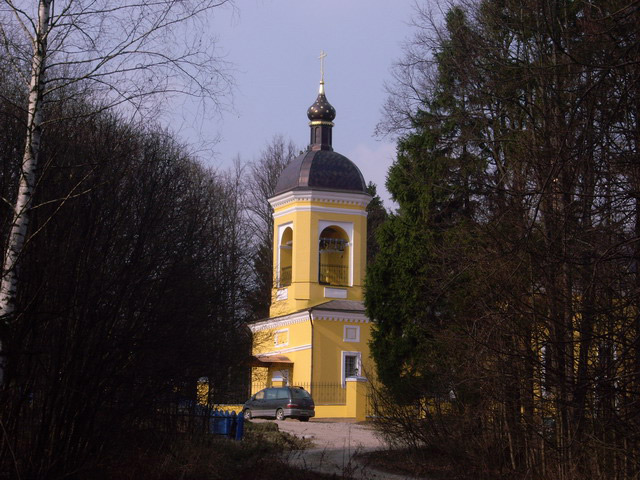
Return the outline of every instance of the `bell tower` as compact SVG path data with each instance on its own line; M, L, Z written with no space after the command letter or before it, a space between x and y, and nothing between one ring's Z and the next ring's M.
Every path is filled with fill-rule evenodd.
M371 198L366 192L366 184L358 167L346 157L334 151L332 145L332 131L337 110L326 99L323 67L318 96L307 112L310 129L310 144L307 150L291 162L281 174L274 195L269 201L274 210L274 263L272 298L270 317L276 317L307 309L330 300L341 299L362 301L366 261L367 216L366 207Z

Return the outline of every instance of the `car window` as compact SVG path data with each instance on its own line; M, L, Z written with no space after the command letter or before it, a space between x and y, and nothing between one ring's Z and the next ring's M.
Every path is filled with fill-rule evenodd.
M265 394L265 390L262 390L255 395L255 399L260 400L264 399Z
M265 397L267 400L276 398L276 389L271 388L266 390L266 395Z
M295 398L310 398L310 394L306 391L302 389L292 389L292 397Z
M289 397L289 392L287 388L278 388L277 391L277 397L275 398L282 399L288 399Z

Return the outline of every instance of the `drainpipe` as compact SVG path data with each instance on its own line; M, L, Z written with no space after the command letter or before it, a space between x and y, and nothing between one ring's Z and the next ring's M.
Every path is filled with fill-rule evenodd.
M309 393L313 398L313 391L312 393L313 385L313 368L314 346L314 327L312 311L310 308L308 311L311 328L311 350L310 373L310 378Z

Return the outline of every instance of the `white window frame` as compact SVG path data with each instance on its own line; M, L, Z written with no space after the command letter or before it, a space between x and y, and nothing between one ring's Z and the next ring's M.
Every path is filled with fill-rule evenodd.
M289 329L287 328L285 329L281 329L274 331L274 346L282 347L283 346L287 346L289 343ZM283 343L279 343L277 342L278 336L278 334L282 333L286 333L286 337L287 341Z
M341 228L346 233L348 238L349 254L348 269L349 267L349 277L348 286L353 286L353 272L354 250L353 246L354 230L354 226L353 222L345 222L326 220L319 220L318 224L317 241L316 245L319 245L320 237L325 228L335 226Z
M362 356L361 352L355 351L342 351L341 372L341 379L343 388L346 384L346 378L354 378L361 377L362 373L362 360L361 356ZM345 377L345 360L347 356L353 356L357 357L356 362L358 373L357 377Z
M282 381L286 387L290 384L289 383L290 374L289 369L283 369L279 370L273 371L272 376L272 381Z
M360 326L358 325L345 324L343 327L343 340L344 342L353 343L359 343L360 341ZM347 330L350 330L348 329L352 329L356 331L355 339L349 339L347 335Z

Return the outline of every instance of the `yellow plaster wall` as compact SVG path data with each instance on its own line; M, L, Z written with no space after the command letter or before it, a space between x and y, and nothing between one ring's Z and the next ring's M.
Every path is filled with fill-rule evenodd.
M271 385L274 371L289 369L291 385L311 383L311 325L309 321L305 321L267 329L254 332L253 355L273 354L284 355L292 361L293 365L285 364L275 364L268 368L252 369L252 382L258 386L264 383ZM275 332L288 329L288 343L284 345L274 345ZM309 347L301 351L296 348L304 348L305 346Z
M315 418L347 418L347 404L344 405L316 405L315 410Z
M253 348L254 355L261 355L270 353L279 352L303 345L310 345L311 341L311 327L309 321L302 321L297 323L265 329L254 332L253 337L254 341ZM277 345L274 343L275 331L288 330L289 338L286 345ZM292 352L288 353L283 353L283 355L289 356Z
M361 375L366 375L367 371L372 371L373 364L370 355L368 343L370 339L371 323L358 323L330 320L315 320L314 325L314 375L313 382L324 383L333 383L340 382L342 378L342 352L361 352L362 370ZM343 333L344 325L360 326L360 341L356 343L343 341Z
M366 245L367 227L366 216L349 212L341 213L310 211L309 208L323 206L335 209L344 209L365 211L364 207L351 204L343 205L337 203L301 201L275 209L276 217L274 221L274 265L278 265L278 230L281 225L291 223L293 231L292 268L292 285L286 286L288 299L278 300L278 286L274 284L270 317L280 316L308 308L332 299L324 296L325 285L318 284L318 255L319 221L353 223L353 232L349 249L353 251L353 283L349 286L335 288L346 288L348 300L362 300L366 263ZM299 208L281 216L276 215L293 207Z

